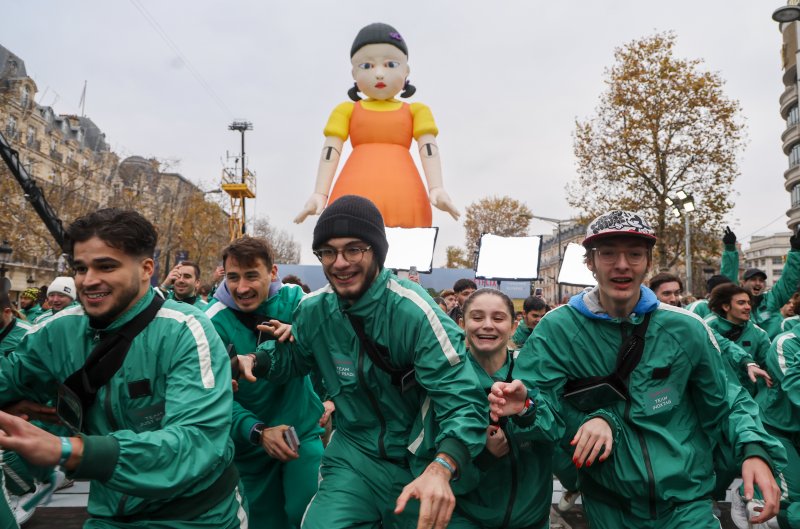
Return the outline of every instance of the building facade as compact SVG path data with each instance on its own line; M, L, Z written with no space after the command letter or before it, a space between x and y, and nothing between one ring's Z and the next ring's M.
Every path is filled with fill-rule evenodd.
M542 288L542 297L552 306L560 304L564 297L569 297L583 290L583 286L568 285L563 284L559 286L557 280L561 265L561 261L566 247L570 242L580 244L586 235L586 227L574 220L555 227L551 235L543 237L542 242L539 275L540 279L534 282L534 289Z
M784 174L785 188L790 195L790 207L787 212L789 218L788 227L793 231L800 223L800 108L798 104L798 85L797 64L798 44L800 32L800 21L780 23L779 28L782 35L782 48L781 52L783 73L782 81L785 88L779 99L781 117L786 121L786 127L781 136L783 152L788 156L788 167ZM787 5L798 5L797 0L790 0Z
M767 286L771 288L781 276L787 254L790 248L789 238L792 236L792 232L783 232L765 236L753 236L750 240L750 246L744 253L744 269L751 268L758 268L765 272L767 276Z

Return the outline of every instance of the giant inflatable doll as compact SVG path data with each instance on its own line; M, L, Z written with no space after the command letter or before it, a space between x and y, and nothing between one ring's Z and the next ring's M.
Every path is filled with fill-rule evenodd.
M299 223L311 214L320 214L325 206L343 195L354 194L368 198L376 204L383 216L387 227L430 227L432 219L430 203L457 219L460 215L443 186L440 161L436 137L438 131L430 109L422 103L405 103L394 98L399 94L402 98L410 97L417 89L409 83L408 48L403 38L391 25L375 23L362 28L354 40L351 50L352 74L356 84L347 92L353 102L342 103L334 109L324 130L325 139L314 191L295 221ZM338 165L344 143L350 137L352 150L335 184L331 187ZM409 151L412 139L416 140L427 185L427 191ZM360 97L359 92L365 95L366 99Z

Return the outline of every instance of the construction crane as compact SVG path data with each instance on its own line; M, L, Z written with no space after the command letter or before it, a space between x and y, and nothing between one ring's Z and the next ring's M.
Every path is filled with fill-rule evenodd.
M255 198L255 174L247 169L245 159L245 131L253 129L252 123L241 120L236 120L227 128L241 133L241 154L239 159L241 163L241 175L236 175L236 168L223 168L221 189L229 195L230 201L229 232L231 241L239 238L246 233L246 199Z
M66 238L62 222L45 197L42 191L20 161L18 151L12 148L4 136L0 132L0 155L14 177L24 191L24 196L30 203L64 253L67 253Z

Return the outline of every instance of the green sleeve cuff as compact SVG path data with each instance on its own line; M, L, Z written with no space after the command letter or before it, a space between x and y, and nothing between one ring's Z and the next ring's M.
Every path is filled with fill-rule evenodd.
M736 245L735 243L733 244L724 244L724 250L726 251L733 252L737 251Z
M270 351L266 349L262 349L262 346L271 342L266 342L257 349L255 353L257 365L253 373L257 378L262 378L266 376L270 369L272 361L271 358Z
M457 468L457 475L461 473L461 469L465 468L467 464L469 464L471 459L469 451L464 443L457 439L448 437L441 442L436 453L443 453L447 455L455 461Z
M76 469L70 473L70 478L96 480L104 482L110 479L114 472L119 456L120 449L118 440L111 436L93 436L81 435L84 444L83 449L83 453L81 461Z
M748 443L744 445L743 456L742 462L747 459L754 457L762 459L770 468L774 472L775 469L772 461L767 452L765 448L759 444L755 443Z
M492 454L488 449L484 448L484 450L474 460L475 465L480 471L484 472L496 465L499 459Z
M621 430L621 426L616 416L606 409L601 408L587 415L582 424L584 424L590 420L598 417L606 421L609 425L612 431L613 441L614 445L617 445Z

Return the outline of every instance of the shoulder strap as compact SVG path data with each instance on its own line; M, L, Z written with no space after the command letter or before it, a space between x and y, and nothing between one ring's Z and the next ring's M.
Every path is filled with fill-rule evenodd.
M155 317L164 302L160 296L155 295L149 305L141 312L115 332L104 337L93 349L83 366L67 378L64 384L77 395L86 411L93 403L98 390L109 382L114 375L121 367L134 339Z
M645 342L645 335L652 313L652 312L645 314L643 321L636 325L631 335L623 343L618 351L617 364L614 375L618 377L620 381L624 383L640 361L643 354Z
M289 323L267 315L263 315L252 312L244 312L228 307L234 315L240 322L245 327L255 334L257 339L258 344L268 340L274 339L271 335L263 333L256 328L257 326L274 319L282 323L287 324Z
M364 351L370 358L374 365L391 376L392 384L400 389L408 389L410 379L409 375L413 374L414 370L413 366L409 369L395 368L389 361L390 356L387 348L376 343L366 335L362 319L347 313L347 317L361 344ZM405 384L406 388L402 388Z

